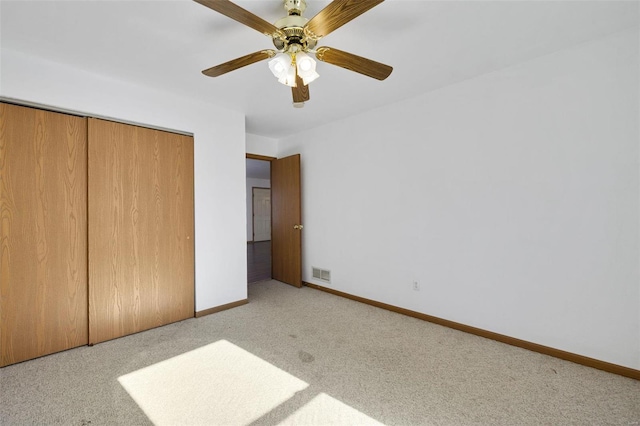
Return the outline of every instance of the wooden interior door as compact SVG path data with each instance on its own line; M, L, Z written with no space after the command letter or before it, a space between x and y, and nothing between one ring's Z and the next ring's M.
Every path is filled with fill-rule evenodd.
M295 155L271 161L271 191L272 213L272 275L273 279L298 287L302 287L301 252L301 236L302 230L301 215L300 154Z
M194 245L193 138L186 136L97 119L89 119L89 161L88 165L89 185L88 214L90 226L89 237L89 343L96 343L185 319L194 316Z
M0 367L82 345L88 344L87 305L87 236L86 203L87 185L86 118L0 103L0 204L1 218L0 321Z

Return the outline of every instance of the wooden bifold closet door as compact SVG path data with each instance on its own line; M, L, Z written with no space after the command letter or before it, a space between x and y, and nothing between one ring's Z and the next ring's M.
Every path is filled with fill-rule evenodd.
M0 210L1 214L0 321L0 367L82 345L88 344L87 303L87 256L86 233L87 179L86 118L0 103Z
M88 124L88 221L90 225L88 237L89 271L89 343L96 343L185 319L194 316L194 245L193 138L186 136L119 123L90 118Z

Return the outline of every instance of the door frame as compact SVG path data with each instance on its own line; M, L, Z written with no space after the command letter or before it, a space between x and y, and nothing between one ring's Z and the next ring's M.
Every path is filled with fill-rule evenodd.
M277 157L273 157L260 155L254 154L246 153L245 158L248 159L260 160L264 161L268 161L270 162L278 159Z

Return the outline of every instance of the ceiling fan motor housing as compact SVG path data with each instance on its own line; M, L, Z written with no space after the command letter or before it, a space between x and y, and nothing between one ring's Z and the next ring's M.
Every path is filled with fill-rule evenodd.
M316 41L308 38L307 37L304 32L304 26L308 21L308 19L297 15L290 15L275 22L275 26L281 29L284 33L286 38L285 39L275 36L273 39L274 46L279 50L288 50L289 46L299 45L301 50L307 51L315 46Z

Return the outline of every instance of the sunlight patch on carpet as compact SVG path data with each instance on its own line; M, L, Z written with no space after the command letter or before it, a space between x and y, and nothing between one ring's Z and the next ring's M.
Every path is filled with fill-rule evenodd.
M293 376L224 339L117 378L120 383L155 425L218 424L246 425L259 418L307 387L307 383Z
M278 425L361 425L359 426L370 425L382 426L384 425L359 411L324 393L320 393L305 405L293 413Z

